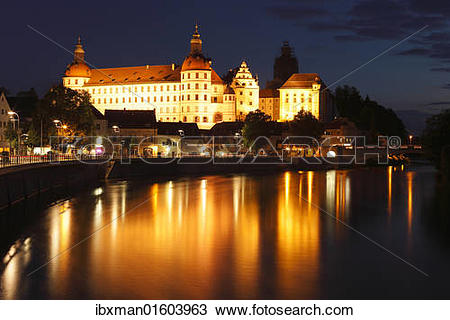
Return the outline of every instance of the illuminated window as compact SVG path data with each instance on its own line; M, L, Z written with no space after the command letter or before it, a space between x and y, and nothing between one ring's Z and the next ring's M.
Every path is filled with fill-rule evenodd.
M190 73L188 73L187 76L188 79L190 79Z
M147 86L147 92L150 92L150 86Z
M249 95L252 96L252 92L249 92Z
M156 102L157 101L157 97L155 96L154 98L154 102Z
M252 102L250 100L249 105L252 105Z
M206 102L207 99L207 95L204 95L204 99Z
M177 89L176 85L174 85L173 88L174 91L178 90Z
M137 103L137 97L135 97L135 103Z
M142 86L141 88L141 92L144 92L144 87Z
M171 101L170 100L170 96L167 96L167 102Z
M204 73L204 79L207 79L207 73Z
M204 87L205 91L207 88L207 84L205 82Z
M178 97L174 96L173 97L173 98L174 103L177 99L176 98Z
M173 107L172 109L174 114L176 111L176 107Z
M161 102L163 102L163 96L161 96L160 99Z
M149 104L150 101L150 97L147 97L147 101Z
M168 84L166 89L168 90L166 91L170 91L170 86Z
M187 106L187 112L190 112L190 106Z
M208 122L208 118L206 116L204 117L203 118L203 122Z
M93 88L92 91L93 94L95 94L95 88Z
M182 86L182 90L184 90L184 83Z
M188 84L187 87L188 90L190 90L190 84Z
M78 84L78 79L75 79L75 84Z
M197 82L195 85L195 89L199 89L199 84Z
M123 97L122 102L125 103L125 98L124 99Z
M198 100L199 99L199 95L197 93L195 96L195 100Z
M161 93L163 90L163 86L161 84L160 89Z
M199 74L198 71L195 75L197 79L199 78Z
M118 102L118 98L115 98L115 102L117 105Z
M187 117L185 116L183 116L183 122L187 122Z

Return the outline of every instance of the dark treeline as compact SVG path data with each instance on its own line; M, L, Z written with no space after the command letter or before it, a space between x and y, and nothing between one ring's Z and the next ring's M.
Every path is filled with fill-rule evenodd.
M362 98L360 93L357 88L345 85L341 87L337 87L335 91L336 105L338 112L341 117L345 117L354 122L359 129L365 131L366 135L371 142L376 142L377 136L381 135L392 136L398 136L405 140L407 135L405 127L402 121L392 109L384 107L368 97Z

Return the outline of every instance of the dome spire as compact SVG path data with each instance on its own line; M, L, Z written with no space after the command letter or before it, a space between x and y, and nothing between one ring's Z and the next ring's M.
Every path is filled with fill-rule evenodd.
M191 46L190 55L198 55L202 54L202 40L200 39L200 35L198 31L198 25L196 22L195 27L195 29L190 42Z
M75 46L74 55L74 63L84 63L84 58L85 52L82 46L81 42L81 38L82 37L78 36L77 42Z

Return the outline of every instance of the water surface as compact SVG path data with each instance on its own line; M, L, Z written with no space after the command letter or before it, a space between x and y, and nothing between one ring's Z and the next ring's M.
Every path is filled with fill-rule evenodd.
M0 241L18 244L4 259L6 265L0 275L0 298L9 299L84 299L227 299L280 298L284 299L317 298L448 298L450 254L445 226L445 205L440 205L443 195L436 191L435 172L430 167L414 168L389 167L343 171L305 172L288 172L272 174L190 177L158 182L150 181L112 182L45 209L32 225L24 227L17 239L4 239ZM383 249L365 238L376 241Z

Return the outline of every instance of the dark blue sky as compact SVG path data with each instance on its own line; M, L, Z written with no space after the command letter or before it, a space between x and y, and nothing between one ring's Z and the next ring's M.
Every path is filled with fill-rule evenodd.
M318 72L329 85L421 28L428 25L426 29L339 83L353 85L379 102L396 110L406 109L427 110L450 106L450 0L409 0L393 1L379 0L353 1L345 0L322 1L318 0L234 1L151 1L141 2L87 1L67 2L37 1L27 4L10 1L2 6L0 25L1 45L0 84L15 92L34 86L41 95L51 84L59 82L66 66L73 58L67 53L26 26L30 25L72 51L77 35L81 35L88 62L98 67L109 67L154 64L181 63L187 53L194 22L199 23L205 51L213 60L213 66L220 75L244 59L248 61L253 72L258 74L262 87L272 76L272 65L283 40L288 40L294 48L299 61L301 72Z

